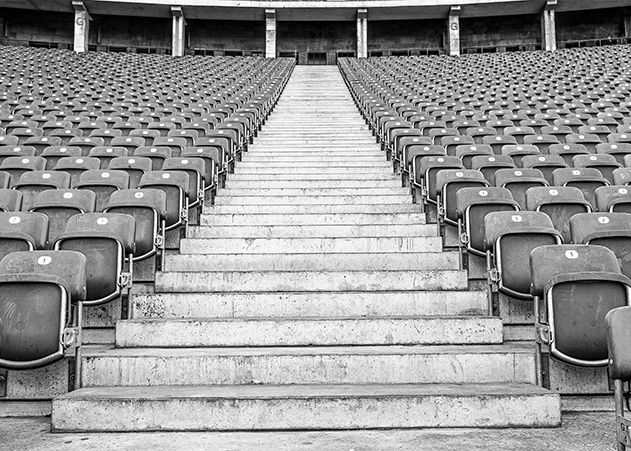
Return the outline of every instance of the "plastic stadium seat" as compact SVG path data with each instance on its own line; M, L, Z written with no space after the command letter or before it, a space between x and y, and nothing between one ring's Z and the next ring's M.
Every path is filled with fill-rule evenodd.
M100 129L98 130L92 130L89 135L89 138L97 139L103 143L98 145L94 147L106 147L110 146L111 142L114 137L118 137L123 136L123 131L116 129Z
M583 195L588 202L593 205L595 202L594 192L597 187L610 185L608 181L597 168L562 168L553 171L553 184L556 186L562 186L577 187L582 191Z
M460 145L456 147L455 156L461 159L463 166L468 169L471 169L472 158L476 156L495 156L491 146L487 144L477 145L473 144L471 145Z
M583 144L553 144L548 148L548 152L552 155L558 155L562 157L568 166L573 166L573 158L575 155L588 154L590 153L587 149Z
M34 157L36 152L34 147L30 146L2 146L0 149L0 164L9 157L19 156L30 157Z
M94 192L88 190L68 189L45 190L39 195L33 204L30 211L45 214L48 218L48 232L49 242L53 242L65 229L66 224L70 218L76 214L87 213L91 213L95 211L96 199Z
M532 286L532 293L535 298L535 317L537 332L537 375L541 384L541 372L542 346L549 348L550 356L559 361L576 366L591 367L606 366L608 361L605 317L608 311L614 308L628 305L631 281L621 273L615 255L608 249L601 246L579 245L562 245L558 246L543 246L533 250L530 259Z
M412 159L413 180L412 185L416 196L417 189L421 191L421 197L423 204L429 203L436 204L436 195L435 191L436 183L436 176L438 171L446 169L464 169L460 159L456 157L436 156L425 156L419 159Z
M0 212L18 211L21 209L22 199L22 195L19 191L11 190L13 189L0 188Z
M162 166L165 160L174 156L174 152L172 148L167 146L144 146L136 149L133 156L140 157L145 157L151 159L152 165L152 170L154 171L162 169Z
M13 147L18 146L19 140L16 136L6 135L8 136L0 136L0 146L4 147L5 146Z
M62 171L68 173L71 178L71 187L74 187L78 182L80 176L84 171L99 169L100 167L100 161L96 158L80 156L82 157L63 157L59 159L54 169L56 171Z
M617 162L624 165L624 157L631 154L631 143L604 143L596 145L596 152L599 154L608 154L613 155Z
M524 169L532 168L541 171L547 183L552 185L553 181L553 171L556 169L568 167L563 158L558 155L527 155L522 158L522 165Z
M575 187L552 186L550 187L534 187L529 189L526 193L526 205L528 210L542 212L548 215L554 226L561 234L565 242L570 242L571 238L570 231L570 218L576 214L583 213L588 213L592 211L592 204L585 199L581 190Z
M526 156L540 155L539 149L535 145L521 144L516 145L506 145L502 147L501 152L502 156L508 156L512 158L516 168L522 168L522 158Z
M596 153L596 146L602 142L598 135L592 134L581 134L580 133L576 134L566 135L566 143L571 144L582 144L586 148L588 152L592 153Z
M126 295L130 287L133 273L131 262L134 252L135 222L132 216L121 214L107 213L88 213L75 215L68 220L64 232L56 238L53 246L54 250L68 250L80 252L86 257L86 305L96 305L105 303ZM129 259L129 264L125 272L126 263Z
M595 194L597 210L603 212L618 212L631 213L631 190L626 186L609 186L605 187L596 188Z
M144 174L138 187L141 189L159 189L165 192L167 205L166 224L166 230L172 230L185 225L188 219L189 177L187 173L182 171L154 171Z
M481 173L475 170L459 169L445 169L437 172L436 179L435 195L437 200L438 212L438 220L439 232L444 223L453 225L457 225L457 203L456 198L458 190L463 188L470 187L479 188L488 187L488 183Z
M603 177L610 183L614 183L613 178L613 171L623 165L619 164L613 155L605 154L591 154L589 155L577 155L573 157L574 168L594 168L600 171Z
M41 156L46 159L46 170L53 170L59 160L64 157L78 157L82 156L82 152L81 148L72 146L73 147L61 146L51 146L43 149Z
M489 145L495 155L500 155L502 147L506 145L516 145L517 141L515 137L506 135L490 135L486 136L483 136L482 141L483 145Z
M118 157L127 157L128 153L127 149L123 147L118 147L99 146L91 148L88 154L89 157L98 158L100 162L100 169L108 169L111 160Z
M112 159L109 164L109 170L118 170L127 172L129 176L129 188L133 189L137 188L141 178L146 173L152 171L152 160L148 158L132 156L133 157L117 157Z
M524 144L528 145L532 145L536 146L540 153L548 153L550 146L554 144L560 144L560 143L557 137L553 135L528 135L524 137Z
M153 140L153 144L149 147L168 148L172 150L173 156L178 156L182 149L188 146L193 144L195 140L190 140L185 136L168 136L166 137L158 137ZM181 131L183 130L177 130L169 132L172 133Z
M189 208L197 207L204 199L204 185L206 164L204 159L196 157L172 157L164 161L163 168L164 171L181 171L186 173L189 177L188 204Z
M511 157L503 155L499 155L495 156L476 156L471 158L471 168L480 171L491 185L494 183L495 172L500 169L510 169L515 168L514 160Z
M143 260L164 251L166 216L167 212L166 195L163 191L155 189L144 189L142 190L121 190L113 193L104 211L108 213L116 213L127 214L134 217L136 226L135 233L135 240L136 252L134 256L134 261Z
M603 246L613 251L617 258L622 273L628 277L631 272L631 214L620 212L613 213L605 212L599 212L595 213L585 213L574 215L570 221L570 226L572 241L575 244L586 244Z
M444 148L447 155L451 156L455 156L455 149L460 145L471 145L475 144L473 138L469 136L457 135L459 136L445 136L440 139L440 145ZM431 138L425 136L425 139L429 139L429 142L417 142L411 144L431 144Z
M494 295L498 291L519 299L531 299L529 256L531 251L540 246L558 244L562 244L562 238L560 234L553 226L552 222L548 216L541 212L531 211L509 212L502 211L488 213L484 218L485 250L487 254L487 268L489 268L489 292Z
M69 347L75 346L75 371L80 375L80 337L82 308L81 304L86 294L85 257L77 252L59 251L37 251L33 252L16 252L0 260L0 335L2 339L0 350L0 367L7 369L20 370L43 367L62 359Z
M13 156L5 158L0 165L0 171L4 171L10 175L10 187L14 186L19 180L23 173L33 171L44 171L46 162L42 157L23 157Z
M82 156L88 156L90 150L96 147L101 147L105 145L105 141L103 138L91 136L89 137L82 137L78 136L70 139L67 143L68 146L73 146L78 147L82 149Z
M7 189L10 185L10 181L11 177L9 173L2 171L0 171L0 189Z
M198 158L204 160L204 188L206 191L211 190L215 190L217 186L216 180L218 175L217 166L218 153L217 153L216 149L208 148L187 147L182 151L181 156L183 158Z
M532 135L536 134L532 127L525 127L520 126L516 127L507 127L504 131L505 135L514 137L517 141L517 144L524 144L524 140L525 136Z
M133 155L136 148L141 147L147 145L144 137L136 136L121 136L119 137L115 137L111 140L109 145L112 147L123 147L127 149L129 155Z
M61 138L55 137L33 137L25 140L23 145L26 147L31 147L35 148L35 155L41 155L44 149L51 146L61 146L62 143Z
M35 200L44 190L69 188L70 184L70 177L67 173L52 171L30 171L22 174L20 178L13 188L22 193L22 210L29 211Z
M542 172L537 169L523 168L525 169L500 169L495 172L494 179L494 185L498 187L507 188L511 193L514 199L520 207L520 209L526 209L526 193L529 188L536 187L547 186L548 184L544 177Z
M37 250L46 249L48 241L48 219L45 214L28 212L2 212L0 215L0 259L13 252Z
M625 451L631 439L629 433L631 422L628 417L629 404L625 402L628 398L629 384L631 377L631 329L628 325L631 321L631 307L626 306L612 308L605 316L606 328L606 335L608 355L608 375L613 380L616 418L615 432L619 451Z
M110 170L96 170L88 170L81 174L75 188L85 190L89 190L95 193L96 199L95 211L102 211L105 207L112 193L118 190L129 189L129 175L126 171Z

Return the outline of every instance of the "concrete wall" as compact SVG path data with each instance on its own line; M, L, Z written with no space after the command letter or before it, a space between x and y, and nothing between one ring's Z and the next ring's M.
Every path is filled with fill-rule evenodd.
M90 35L89 44L94 45L128 47L136 47L171 48L171 19L166 19L135 17L131 18L122 16L93 16L93 20L90 25Z
M3 27L0 27L0 43L7 44L22 44L26 45L29 41L34 41L60 43L71 44L73 40L74 14L64 13L43 12L32 10L19 10L2 8L0 11L0 17L6 31L6 36L1 33Z
M507 47L528 44L534 45L540 42L541 37L540 26L540 19L538 15L515 15L517 16L474 18L460 18L460 36L461 48L478 47Z
M411 50L426 49L443 49L445 45L446 20L432 20L418 21L411 20L407 21L368 21L368 50L373 52L383 50L398 50L407 49Z
M602 39L622 37L625 35L624 24L625 11L621 8L612 8L585 12L581 11L577 12L565 12L556 14L557 42L591 39Z
M334 65L336 52L356 52L356 22L286 22L278 21L277 26L277 52L297 52L299 56L299 63L308 63L308 53L326 53L326 62Z
M190 49L201 48L223 51L238 50L252 52L264 52L265 46L265 25L264 21L220 21L198 20L188 20L186 31L188 39L187 45Z

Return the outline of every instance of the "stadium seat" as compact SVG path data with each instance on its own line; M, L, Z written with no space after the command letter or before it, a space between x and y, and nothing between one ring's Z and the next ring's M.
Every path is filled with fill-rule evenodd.
M523 211L526 207L526 193L529 188L536 187L547 186L548 184L541 171L537 169L527 168L522 169L499 169L495 172L494 179L494 185L498 187L507 188L511 193L513 198Z
M608 181L597 168L561 168L553 171L553 185L560 186L576 187L581 190L586 200L592 205L596 202L594 193L596 188L609 185Z
M54 168L55 171L62 171L67 173L71 176L70 186L75 187L82 173L89 170L98 170L101 164L99 159L91 157L82 157L64 157L60 158Z
M54 169L57 163L61 158L66 157L82 157L82 151L80 147L52 146L44 148L40 156L46 159L46 165L45 170L49 171Z
M4 188L0 188L0 212L16 211L20 211L22 202L22 194L18 191L10 189Z
M0 259L13 252L22 251L42 250L47 248L48 240L48 219L46 215L40 213L24 212L0 212Z
M4 159L0 165L0 171L2 171L9 174L10 178L9 187L13 187L19 180L22 174L33 171L42 171L45 169L46 161L43 157L28 157L12 156Z
M188 218L189 181L189 177L187 173L182 171L154 171L144 174L139 185L139 189L161 189L166 195L166 203L167 207L166 220L166 230L169 231L186 225Z
M99 159L100 163L100 169L108 169L110 163L112 159L119 157L127 157L128 153L127 149L123 147L96 146L89 150L88 157L95 158Z
M96 169L83 172L80 176L74 188L85 190L89 190L95 193L96 199L95 211L102 211L105 207L112 193L118 190L125 190L129 188L129 175L127 172L118 170L100 170Z
M76 214L87 213L91 213L95 211L96 201L96 195L92 191L85 189L57 189L43 191L36 199L32 205L30 211L45 214L48 219L48 239L51 244L63 231L69 219Z
M29 211L37 197L45 190L70 188L70 177L67 173L54 171L30 171L22 174L17 183L14 184L13 189L22 192L22 211Z

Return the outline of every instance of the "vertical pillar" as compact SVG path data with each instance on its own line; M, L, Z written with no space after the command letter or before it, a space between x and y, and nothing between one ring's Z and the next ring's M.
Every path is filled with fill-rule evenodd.
M461 6L451 6L448 19L448 37L447 41L448 47L448 54L451 56L456 56L460 55L460 29L459 18L461 10Z
M357 58L368 58L367 28L367 17L368 13L367 9L357 9Z
M76 53L86 52L88 50L89 28L89 23L91 18L83 2L84 1L73 1L72 4L75 11L74 30L74 43L73 48Z
M186 26L184 15L181 7L171 7L172 17L172 56L179 57L184 56L185 44L185 24Z
M266 24L265 33L265 58L276 58L277 54L276 31L276 11L273 9L265 9L265 20Z
M625 38L629 39L630 37L631 39L631 9L627 9L629 10L625 10L624 23Z
M548 51L555 51L557 48L556 32L555 17L555 9L557 5L557 0L547 0L541 16L541 29L542 35L541 39L542 43L542 49Z

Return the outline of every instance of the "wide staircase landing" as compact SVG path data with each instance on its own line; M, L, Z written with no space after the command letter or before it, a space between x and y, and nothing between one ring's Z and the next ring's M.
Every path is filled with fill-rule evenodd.
M53 401L53 430L63 431L352 429L363 428L552 426L560 424L560 397L535 386L533 347L504 343L501 319L485 316L486 294L467 290L467 273L458 269L458 254L444 251L434 225L429 225L395 175L358 112L336 66L299 66L264 128L217 197L215 207L207 207L200 227L191 227L179 253L166 256L165 272L157 274L156 294L136 298L132 319L117 323L115 348L85 354L82 378L83 388Z

